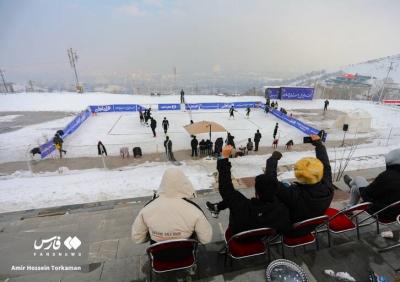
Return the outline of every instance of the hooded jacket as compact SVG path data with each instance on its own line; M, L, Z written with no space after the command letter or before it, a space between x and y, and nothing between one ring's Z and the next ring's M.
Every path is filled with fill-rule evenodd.
M361 196L364 201L368 201L374 203L369 211L371 213L378 211L388 205L397 201L400 201L400 149L397 149L390 152L385 156L386 166L386 171L385 171L378 175L372 183L366 187L359 188ZM398 211L393 210L389 209L390 210L383 211L381 215L386 218L394 218L398 215Z
M135 220L132 227L132 240L138 243L143 243L149 240L149 236L154 241L158 242L166 240L190 238L194 233L199 241L204 244L210 242L212 237L212 229L210 224L201 209L193 203L186 199L195 197L195 191L191 183L179 168L170 168L165 171L159 187L159 196L150 202L140 211Z
M294 183L289 187L279 186L277 195L280 201L282 201L289 209L292 223L298 222L307 219L323 215L325 211L330 205L333 198L333 192L331 168L325 146L320 141L315 142L316 158L322 162L323 166L323 175L320 182L313 184ZM273 169L277 166L272 166L272 160L271 163L267 163L267 171ZM275 171L273 175L277 175ZM274 159L276 163L278 161Z
M217 161L217 169L219 173L219 191L223 201L230 210L229 221L230 228L233 234L248 230L265 227L273 228L281 232L283 232L289 229L291 225L289 218L289 212L284 204L280 203L274 195L278 185L278 182L268 175L265 182L269 185L264 189L270 189L270 201L262 201L256 198L248 199L241 193L234 189L231 178L231 164L228 159L222 159Z

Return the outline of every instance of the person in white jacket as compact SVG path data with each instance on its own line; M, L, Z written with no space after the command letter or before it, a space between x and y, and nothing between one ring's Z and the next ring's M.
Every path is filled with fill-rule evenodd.
M165 172L161 181L158 192L159 196L151 201L140 211L135 220L132 227L132 240L137 243L143 243L149 241L152 243L175 239L197 238L198 241L203 244L210 242L212 237L212 228L202 210L194 203L188 199L195 197L195 191L192 184L183 172L177 168L168 168Z

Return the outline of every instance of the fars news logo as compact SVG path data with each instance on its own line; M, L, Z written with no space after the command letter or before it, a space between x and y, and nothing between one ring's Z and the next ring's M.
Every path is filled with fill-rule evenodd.
M79 249L82 244L81 240L76 236L73 237L69 236L63 240L61 236L57 235L46 239L35 240L33 246L34 250L33 252L33 256L37 256L42 257L46 256L59 257L72 257L77 256L79 257L83 255Z

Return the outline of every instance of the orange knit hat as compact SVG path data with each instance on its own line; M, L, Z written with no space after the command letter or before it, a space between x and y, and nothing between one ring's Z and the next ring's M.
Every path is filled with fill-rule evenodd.
M300 183L307 184L314 184L320 182L322 178L323 174L323 170L324 168L322 162L316 158L312 157L305 157L307 158L303 158L296 162L294 169L295 171L295 175L297 179Z

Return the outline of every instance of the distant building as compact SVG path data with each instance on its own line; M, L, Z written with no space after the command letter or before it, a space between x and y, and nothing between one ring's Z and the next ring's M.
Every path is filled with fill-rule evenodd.
M374 77L370 76L360 75L356 73L357 74L344 73L344 74L325 80L326 85L341 85L346 86L344 85L351 86L363 86L370 87L371 85L371 81Z
M14 92L13 83L5 83L5 85L7 89L6 90L3 83L0 83L0 93L12 93Z

